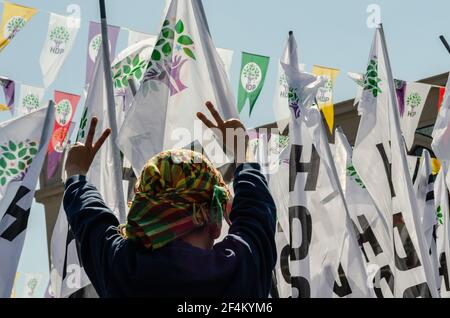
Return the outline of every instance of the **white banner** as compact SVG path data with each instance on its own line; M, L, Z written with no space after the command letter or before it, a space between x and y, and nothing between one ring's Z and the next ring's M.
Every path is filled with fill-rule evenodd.
M294 37L290 34L287 49L289 53L289 64L281 63L285 71L290 91L289 105L291 109L290 136L289 189L289 217L291 258L290 262L292 297L374 297L373 292L367 287L367 275L360 250L353 231L334 163L319 109L313 105L317 90L326 83L326 79L302 72L298 68L296 44Z
M11 293L26 233L27 225L37 183L46 154L51 136L54 119L54 107L46 107L39 110L0 124L0 147L2 151L0 155L0 191L1 195L0 206L0 298L9 298Z
M394 297L424 297L437 296L437 290L435 285L433 271L424 236L420 230L420 221L417 215L417 203L407 163L405 147L401 133L396 94L381 27L376 30L364 79L364 89L359 106L359 111L362 115L353 154L353 164L362 181L372 197L377 207L385 218L385 222L392 229L391 236L394 241L395 275Z
M27 114L42 107L42 101L44 96L45 90L44 88L36 87L28 85L22 84L20 87L20 92L19 99L16 103L16 108L15 106L16 111L15 115L18 116L22 115Z
M219 155L218 160L224 160L222 155L210 152L220 148L212 137L206 142L202 135L198 135L198 128L203 129L201 122L196 119L196 112L205 111L205 102L210 101L215 104L224 119L238 118L231 87L221 60L213 44L201 2L190 0L173 0L170 6L158 40L142 84L120 130L119 137L119 144L124 154L131 163L136 172L140 172L147 160L164 149L175 148L181 148L196 140L203 140L203 147L207 155L213 163L219 163L215 159ZM226 159L221 164L228 163ZM195 128L195 122L199 127Z
M357 173L352 163L352 151L351 147L342 131L337 129L335 133L335 158L337 171L343 188L345 198L354 229L357 234L357 239L366 263L366 267L369 277L368 286L373 289L378 298L390 298L394 297L394 285L395 279L393 249L393 244L390 234L391 230L386 223L384 218L373 202L364 184Z
M68 17L55 14L56 13L50 13L47 35L40 57L40 64L43 77L44 86L47 87L51 85L57 76L64 62L71 50L75 41L80 25L80 19L69 16Z

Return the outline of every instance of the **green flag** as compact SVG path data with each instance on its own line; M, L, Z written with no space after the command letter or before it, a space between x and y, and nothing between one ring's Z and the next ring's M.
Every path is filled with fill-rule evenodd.
M240 82L238 96L238 111L241 112L247 99L249 99L250 109L250 115L263 87L269 63L269 57L251 54L243 52L242 55L242 60L240 76Z

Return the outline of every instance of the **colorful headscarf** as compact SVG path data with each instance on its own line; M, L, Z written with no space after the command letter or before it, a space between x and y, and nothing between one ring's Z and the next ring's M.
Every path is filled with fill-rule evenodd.
M145 166L136 186L135 195L127 219L127 223L119 227L120 232L125 238L142 243L146 248L157 249L178 238L208 223L221 224L223 216L228 222L228 216L224 213L225 207L230 198L230 193L220 173L202 154L188 150L173 150L163 152L151 159Z

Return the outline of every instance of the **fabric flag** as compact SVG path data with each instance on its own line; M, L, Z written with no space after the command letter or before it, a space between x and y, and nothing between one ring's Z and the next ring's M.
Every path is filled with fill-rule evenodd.
M37 298L36 293L36 291L39 287L41 283L43 278L43 274L41 273L25 273L24 285L22 298Z
M449 195L448 188L445 181L445 174L448 173L448 167L446 162L444 162L441 169L436 178L434 188L435 200L435 204L437 223L435 236L436 236L437 251L439 266L438 289L439 287L441 297L450 298L450 270L449 266L450 262L450 222Z
M141 84L156 41L156 39L150 38L141 41L123 50L112 63L112 72L116 107L117 127L120 129L125 117L125 115L133 100L135 95ZM133 87L130 87L130 80L132 80Z
M278 65L278 71L277 82L274 96L273 109L280 134L284 133L285 130L289 123L290 119L290 111L288 107L288 98L289 88L286 80L286 76L284 71L280 63ZM287 46L284 51L283 56L280 62L287 63ZM304 71L305 65L300 63L299 68L300 71Z
M54 230L51 241L51 260L52 264L51 275L51 294L55 297L67 297L91 283L84 271L79 253L79 247L68 224L66 214L62 203ZM94 140L98 139L100 135L105 129L110 127L108 112L107 95L102 49L101 48L97 57L92 80L89 89L78 133L78 141L83 142L86 138L90 123L93 116L97 116L98 120L96 133ZM122 189L122 184L115 184L115 175L122 175L122 171L115 171L111 158L113 157L112 145L113 141L112 138L108 138L96 156L87 175L87 180L97 188L106 204L121 221L119 210L120 199L117 195L117 189Z
M238 111L241 112L248 98L249 101L250 109L250 115L263 87L270 59L269 57L243 52L242 57L241 68L239 80L238 103Z
M26 233L27 225L34 194L49 142L54 113L53 103L51 101L49 106L28 114L0 124L0 146L1 150L0 165L1 169L0 186L0 252L2 256L0 260L0 298L10 297L17 268Z
M283 298L292 297L291 275L290 268L290 255L291 251L289 241L289 197L285 194L289 192L289 152L290 148L286 143L286 139L289 143L287 136L272 136L270 140L270 145L276 144L279 154L277 160L271 160L271 165L275 166L274 172L270 175L269 182L269 188L274 200L277 210L277 221L275 239L277 250L277 263L275 267L274 273L278 297ZM274 148L270 146L268 148Z
M220 48L217 48L217 51L223 63L224 68L227 75L228 79L230 79L230 75L232 62L234 53L232 50Z
M42 105L42 100L44 96L45 89L43 88L22 84L20 88L20 93L19 102L16 108L16 114L19 115L27 114L41 107Z
M289 212L292 297L374 297L373 293L367 286L367 276L362 257L351 225L347 208L334 163L319 108L314 104L318 89L326 84L327 79L299 71L298 66L296 44L291 32L289 38L289 49L290 55L289 64L282 63L289 86L289 105L291 109L290 140L289 187Z
M344 193L353 227L354 227L359 245L363 253L369 278L368 283L375 293L378 298L389 298L394 297L394 268L393 245L390 235L391 230L386 223L384 218L376 207L365 186L353 167L352 160L352 149L346 137L341 129L336 129L335 136L335 161L338 174Z
M130 30L129 31L128 38L128 42L127 47L130 47L135 44L145 40L150 40L156 43L157 37L158 36L146 33Z
M404 84L404 92L403 105L399 105L401 130L402 130L406 145L408 150L412 148L417 127L429 93L431 88L431 85L421 83L412 82ZM397 97L400 102L400 95L397 91Z
M51 13L50 12L49 24L46 38L40 57L40 65L43 76L44 87L47 87L51 85L57 76L66 58L69 54L75 41L80 25L80 19L69 16L68 17Z
M433 139L432 144L432 148L437 157L441 161L445 161L450 162L450 76L446 85L445 94L443 98L442 106L441 106L435 123L434 128L432 135Z
M349 78L353 80L357 85L357 90L354 101L354 106L356 106L360 101L362 96L364 84L364 75L362 74L350 72L347 73L347 74Z
M439 89L438 106L438 112L439 112L443 101L446 90L444 87L440 87Z
M0 53L16 35L20 31L21 31L32 17L37 13L36 9L18 5L14 4L4 1L3 13L2 20L0 24Z
M391 229L390 235L394 243L395 275L394 297L437 297L437 291L434 280L433 270L425 239L420 230L420 221L417 214L417 202L408 168L405 147L401 134L400 124L396 94L383 34L381 26L376 29L371 49L366 73L364 77L364 90L358 107L361 118L353 154L353 164L356 171Z
M333 93L334 85L336 78L339 74L339 70L337 69L320 66L314 65L312 71L312 73L318 76L322 76L326 77L328 81L324 87L319 88L318 93L316 97L319 108L323 114L329 129L330 133L333 134L334 126L334 114Z
M182 148L196 140L203 139L196 131L201 130L203 126L200 121L196 119L196 112L205 111L205 102L210 101L215 105L224 119L238 118L229 81L219 56L213 44L201 1L197 0L173 0L170 6L155 48L152 54L149 66L144 76L144 80L126 117L119 134L119 145L124 154L130 161L137 176L148 159L164 149L175 148ZM207 155L213 163L224 163L222 153L218 154L215 150L222 148L213 140L200 141Z
M59 163L62 158L63 152L66 146L68 135L72 120L76 110L76 108L80 99L80 96L58 91L55 91L54 95L55 107L55 121L52 133L52 138L48 148L47 167L47 178L51 178L54 174Z
M14 109L15 91L15 83L13 80L2 77L0 77L0 85L3 89L4 94L5 98L5 104L0 104L0 112L8 110L12 113Z
M92 76L97 55L101 46L102 41L101 28L101 24L96 22L91 21L89 25L88 43L87 52L86 72L86 76L85 85L88 86L90 82ZM110 55L112 60L114 59L116 48L118 36L120 31L120 27L108 25L108 35L110 51Z
M417 200L417 212L420 222L420 229L426 241L426 247L429 252L434 276L436 283L439 281L439 269L435 233L437 222L435 203L434 189L435 177L433 173L430 154L427 150L424 150L421 158L419 161L419 166L416 178L413 178L414 188Z

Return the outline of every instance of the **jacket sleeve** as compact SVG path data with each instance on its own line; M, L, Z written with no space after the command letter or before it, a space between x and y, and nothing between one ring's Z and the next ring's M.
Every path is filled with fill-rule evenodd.
M69 178L66 183L63 201L69 224L81 249L81 261L86 272L97 292L101 297L105 295L107 288L109 274L111 273L114 260L114 256L124 241L117 231L117 227L119 223L117 219L110 209L105 204L100 194L94 186L88 183L85 176L77 175Z
M255 163L247 163L239 166L236 171L233 185L235 194L232 209L230 215L230 220L232 223L228 233L239 237L248 244L251 253L251 257L255 262L257 278L261 281L264 288L268 295L270 289L272 272L275 266L277 257L275 241L276 207L269 190L267 181L260 171L260 165Z

